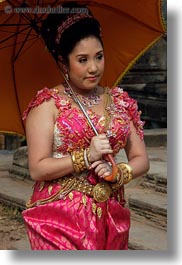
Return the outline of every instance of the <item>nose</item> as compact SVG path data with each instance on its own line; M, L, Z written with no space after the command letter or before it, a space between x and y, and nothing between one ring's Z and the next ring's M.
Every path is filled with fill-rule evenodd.
M91 60L89 64L88 71L89 73L93 73L97 72L98 68L97 64L93 59L92 62Z

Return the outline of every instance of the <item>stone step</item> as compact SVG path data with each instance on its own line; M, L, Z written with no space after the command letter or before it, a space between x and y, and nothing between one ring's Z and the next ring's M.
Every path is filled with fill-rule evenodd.
M13 162L9 169L9 173L11 177L14 177L22 180L27 179L31 180L29 179L31 179L29 173L29 171L27 167L24 167L20 165L16 164Z
M150 164L150 168L148 172L144 176L136 178L125 187L132 188L140 186L144 188L150 189L156 192L165 193L166 195L167 191L167 148L165 147L159 147L154 149L153 147L148 147L147 150L149 158ZM123 159L123 158L119 160L128 161Z
M164 178L166 177L160 175L160 174L157 175L147 174L145 178L144 178L140 184L142 187L153 190L157 192L163 193L167 194L167 178Z
M149 99L156 98L157 102L165 102L165 101L167 98L167 93L166 84L162 83L137 83L133 84L125 84L121 86L123 89L129 93L129 95L137 99L143 98L144 99Z
M25 179L30 179L30 177L28 167L28 155L27 146L23 146L21 147L20 147L14 152L13 159L12 163L9 168L9 173L12 177L16 177L16 178L24 180Z
M167 250L167 232L161 229L157 228L145 223L131 218L131 225L129 237L129 249L134 250L154 250L163 251Z
M167 125L167 105L166 100L162 101L157 99L157 97L152 97L148 99L140 98L142 99L134 97L137 100L139 109L142 111L141 118L146 121L146 125L149 123L154 122L158 122L159 124L154 127L154 125L151 127L155 128L166 127ZM157 126L159 127L156 127Z
M0 182L1 186L0 193L0 201L6 204L7 205L12 205L18 207L23 210L24 209L26 208L26 203L30 197L32 192L32 187L34 183L32 181L28 180L23 181L19 179L15 178L12 178L7 171L2 171L4 172L0 172Z
M151 84L151 83L154 84L159 83L157 84L165 85L166 83L166 71L145 71L145 69L142 70L144 71L133 71L131 70L123 77L122 82L120 85L123 87L130 86L128 87L132 86L138 91L144 90L144 89L148 83ZM143 84L142 88L141 85L139 88L138 84ZM149 91L152 92L154 91Z
M128 194L126 196L128 207L132 210L138 215L147 219L150 223L159 228L166 229L167 229L167 195L147 189L136 188L134 189L127 189L126 193Z
M139 108L142 112L141 116L144 121L146 122L145 124L145 128L157 128L166 127L167 125L167 94L166 83L152 83L147 83L143 82L145 83L137 83L122 84L122 88L129 93L129 95L135 99L136 99Z
M151 189L157 192L166 193L167 193L167 170L166 168L167 166L166 162L151 161L153 162L151 163L150 164L150 169L148 173L143 177L140 185L146 188Z
M145 129L144 132L144 137L145 143L148 148L150 147L153 148L154 153L153 151L150 158L153 162L154 161L154 157L155 155L155 159L159 159L159 154L155 154L156 149L155 151L154 149L155 147L159 147L161 148L161 152L160 151L160 149L156 151L160 152L159 153L166 151L167 149L167 129L165 128L161 128L157 129ZM163 146L163 151L162 149ZM167 157L167 154L166 155Z

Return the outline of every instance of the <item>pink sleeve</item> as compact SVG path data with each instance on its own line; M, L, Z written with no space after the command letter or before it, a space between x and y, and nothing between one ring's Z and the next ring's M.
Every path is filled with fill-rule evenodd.
M113 91L115 98L115 103L121 107L125 107L124 108L127 112L130 119L133 123L136 129L137 133L143 141L144 136L143 127L145 122L141 120L141 111L138 110L138 106L137 101L128 95L128 93L121 88L119 87L115 87L113 90Z
M48 88L44 88L44 89L38 91L34 98L31 100L27 108L23 113L22 118L23 120L27 120L26 119L31 109L33 109L33 108L38 106L44 102L45 101L51 98L52 97L52 93L51 92Z
M130 117L131 121L133 121L133 123L135 127L138 134L143 141L144 136L143 127L145 122L141 120L141 111L138 110L138 105L136 100L129 96L127 92L123 92L123 98L126 103L129 103L125 105L127 106L126 108Z

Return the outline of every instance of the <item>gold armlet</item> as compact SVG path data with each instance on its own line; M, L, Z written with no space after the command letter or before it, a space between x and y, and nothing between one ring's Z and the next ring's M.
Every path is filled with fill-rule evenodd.
M133 172L133 171L130 165L125 163L120 163L119 165L118 163L118 168L120 168L122 172L123 178L123 184L127 184L128 183L132 180Z

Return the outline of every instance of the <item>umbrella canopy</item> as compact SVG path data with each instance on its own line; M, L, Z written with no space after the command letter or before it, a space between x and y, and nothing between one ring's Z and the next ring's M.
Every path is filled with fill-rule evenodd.
M46 86L50 88L60 83L62 78L60 73L53 58L47 50L43 41L39 33L41 22L46 17L48 12L59 12L62 1L46 1L34 0L30 1L14 0L15 1L8 0L6 1L0 0L0 131L17 133L24 135L25 133L21 116L27 105L36 92ZM162 17L161 7L162 3L160 0L142 0L138 1L134 0L112 0L80 1L76 2L87 4L100 23L102 28L102 34L104 45L106 65L105 69L105 73L101 81L102 85L110 87L117 84L128 70L141 55L166 33Z

